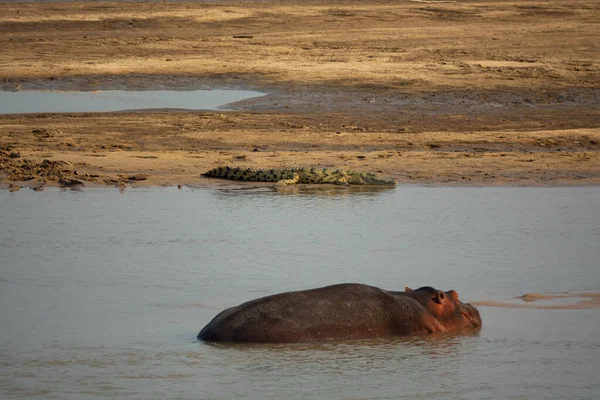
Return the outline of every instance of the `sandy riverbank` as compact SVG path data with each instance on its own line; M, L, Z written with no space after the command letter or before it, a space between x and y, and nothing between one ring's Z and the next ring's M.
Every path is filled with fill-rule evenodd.
M298 165L338 166L395 177L401 183L465 185L515 185L600 184L600 35L597 29L600 6L586 1L509 2L484 0L450 3L379 1L375 2L343 1L184 3L72 3L0 4L0 45L4 51L0 66L1 90L54 89L65 90L150 89L248 88L267 92L267 96L236 104L237 112L167 112L0 115L0 179L4 186L73 183L121 185L211 184L199 174L222 164L259 168Z

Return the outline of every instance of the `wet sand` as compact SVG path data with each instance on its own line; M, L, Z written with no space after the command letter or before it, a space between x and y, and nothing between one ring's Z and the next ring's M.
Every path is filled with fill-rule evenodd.
M600 308L600 293L596 292L584 292L582 293L545 294L537 293L526 294L517 298L526 303L514 303L491 301L487 301L473 302L472 304L476 306L498 307L511 308L546 309L579 309ZM565 300L570 299L575 301L568 304L561 304L555 300ZM538 304L539 301L551 304ZM553 299L556 303L552 304Z
M401 183L447 185L600 185L600 34L597 28L600 5L586 1L509 2L485 0L455 2L339 1L184 3L68 3L0 4L0 45L4 51L0 67L0 90L53 89L57 90L242 88L263 91L267 96L233 104L236 111L214 112L151 111L147 112L9 115L0 116L0 181L3 187L54 185L213 185L216 181L202 178L199 174L219 165L269 168L296 165L337 166L394 177Z

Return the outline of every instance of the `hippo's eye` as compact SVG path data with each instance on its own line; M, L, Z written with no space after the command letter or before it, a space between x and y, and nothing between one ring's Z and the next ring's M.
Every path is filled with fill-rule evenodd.
M450 298L451 298L455 301L459 301L459 297L458 293L455 290L451 290L447 292Z

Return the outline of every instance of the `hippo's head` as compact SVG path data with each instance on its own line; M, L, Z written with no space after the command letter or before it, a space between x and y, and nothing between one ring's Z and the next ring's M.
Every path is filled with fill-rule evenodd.
M413 298L425 307L428 311L447 331L468 328L477 328L481 327L482 321L478 310L470 304L460 302L457 291L451 290L446 292L435 289L431 287L424 287L414 290L407 287L404 289Z

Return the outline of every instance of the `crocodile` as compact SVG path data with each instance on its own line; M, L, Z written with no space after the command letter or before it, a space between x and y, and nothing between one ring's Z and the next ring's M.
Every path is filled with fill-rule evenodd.
M268 182L276 182L276 187L282 187L295 184L330 184L347 186L352 185L396 185L396 180L387 178L381 178L372 173L351 171L337 168L321 167L297 167L273 169L258 169L221 166L202 174L202 176L241 181Z

